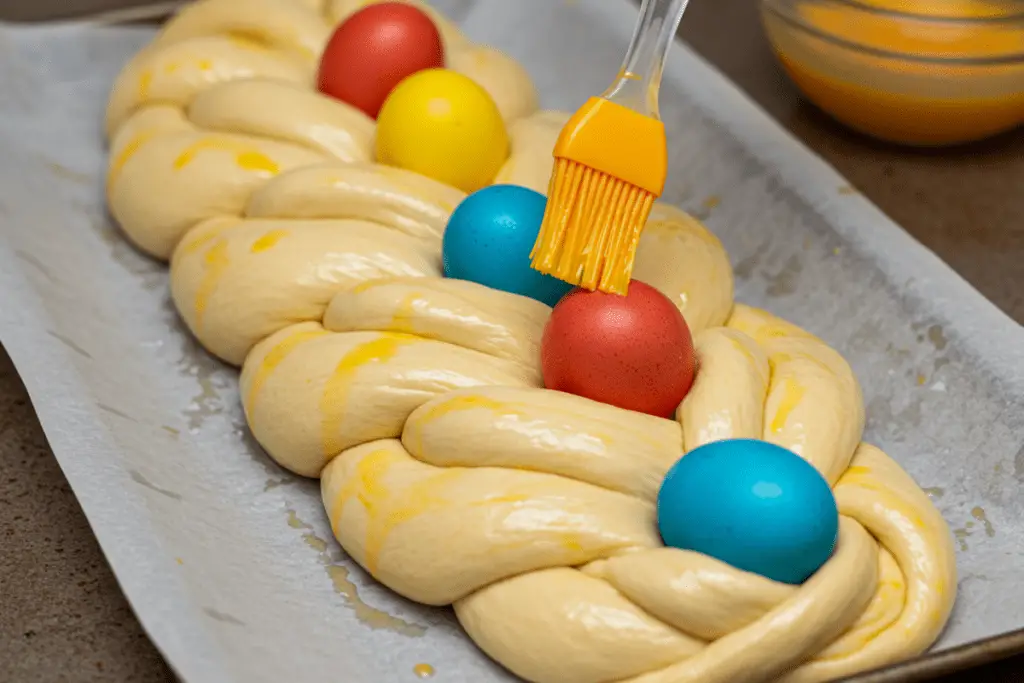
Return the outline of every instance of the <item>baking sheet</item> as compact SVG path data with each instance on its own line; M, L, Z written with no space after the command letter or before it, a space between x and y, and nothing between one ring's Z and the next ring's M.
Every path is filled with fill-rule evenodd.
M237 398L236 372L205 355L184 332L171 306L163 267L134 252L121 238L105 213L102 186L105 164L99 124L110 84L124 61L152 36L152 28L73 25L0 26L0 337L27 385L47 436L128 598L157 646L185 681L412 681L427 663L443 682L514 680L472 647L448 611L418 607L373 584L332 542L315 483L294 478L273 464L248 436ZM959 597L942 649L1024 625L1024 596L1016 579L1024 570L1024 516L1018 490L1024 480L1024 331L857 194L843 179L779 128L712 68L680 44L670 58L661 106L670 134L671 175L665 198L701 217L726 245L736 270L738 300L765 307L819 334L847 357L863 384L868 416L866 439L881 445L925 487L954 530L958 545ZM637 11L629 1L455 0L440 3L474 38L500 47L521 60L535 78L546 107L571 109L602 88L617 69Z

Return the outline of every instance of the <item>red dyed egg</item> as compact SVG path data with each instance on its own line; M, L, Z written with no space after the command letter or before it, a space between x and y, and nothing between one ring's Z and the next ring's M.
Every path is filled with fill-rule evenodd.
M375 120L385 99L399 82L420 70L444 67L444 50L440 33L428 15L414 6L401 2L382 2L360 9L338 26L328 43L321 59L318 77L320 91L358 108Z
M692 386L695 370L695 357L691 333L681 313L665 295L645 283L632 280L626 296L577 289L565 296L555 307L544 331L541 353L543 378L547 388L574 394L623 408L669 418Z

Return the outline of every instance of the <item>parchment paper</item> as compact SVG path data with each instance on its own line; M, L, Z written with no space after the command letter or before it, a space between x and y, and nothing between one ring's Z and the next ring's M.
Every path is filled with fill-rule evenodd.
M165 269L127 247L105 214L102 185L105 164L99 124L110 85L123 62L151 37L151 28L66 25L25 28L0 25L0 338L22 374L49 440L128 598L151 637L181 677L188 682L275 681L415 681L415 665L430 664L441 682L513 680L468 643L448 610L419 608L388 593L347 560L330 536L315 483L292 477L273 464L249 438L238 404L236 373L205 355L183 331L170 304ZM1024 519L1019 491L1024 478L1024 332L854 191L843 179L779 128L709 66L680 44L670 59L661 105L670 132L672 171L666 197L707 221L729 250L737 273L737 299L775 311L828 340L848 358L863 384L868 416L867 438L883 447L926 487L952 527L959 546L960 596L941 648L992 635L1024 624ZM547 107L574 108L615 74L637 11L628 1L457 0L443 4L474 38L496 45L520 59L533 74Z

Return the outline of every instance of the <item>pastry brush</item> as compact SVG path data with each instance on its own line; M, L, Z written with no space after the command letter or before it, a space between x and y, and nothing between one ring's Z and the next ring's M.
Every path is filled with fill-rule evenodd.
M555 163L549 186L547 208L531 256L534 269L587 289L625 295L627 291L639 238L655 199L662 194L667 174L667 147L665 130L659 116L658 96L664 64L688 0L643 0L638 21L624 61L614 83L600 96L591 98L572 116L560 134L553 152Z

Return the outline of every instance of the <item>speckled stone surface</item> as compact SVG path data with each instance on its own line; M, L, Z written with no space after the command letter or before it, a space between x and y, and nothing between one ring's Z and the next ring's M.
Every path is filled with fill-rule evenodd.
M760 28L756 0L696 0L684 23L684 34L693 46L755 98L768 112L847 177L849 181L1016 320L1024 323L1024 140L1024 131L956 151L931 152L896 150L845 131L799 99L774 62ZM0 350L0 587L0 682L22 683L80 681L159 683L175 680L128 607L53 456L9 358ZM943 681L1019 681L1024 661L1018 658Z
M0 681L7 683L54 683L61 681L163 683L175 680L137 621L117 585L86 520L49 447L24 388L7 354L0 351L0 560Z

